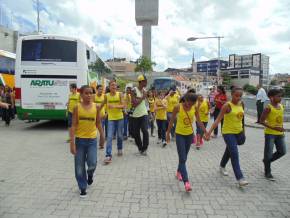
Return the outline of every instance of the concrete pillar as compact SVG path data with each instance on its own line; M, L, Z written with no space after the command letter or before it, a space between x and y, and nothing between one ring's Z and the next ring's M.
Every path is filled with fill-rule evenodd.
M148 22L148 24L144 24L142 27L142 56L145 56L151 60L151 26Z

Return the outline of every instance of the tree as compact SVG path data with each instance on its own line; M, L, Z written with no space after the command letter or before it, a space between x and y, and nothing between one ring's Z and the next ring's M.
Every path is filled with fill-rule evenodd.
M153 66L157 65L155 64L157 63L152 62L150 59L145 56L141 56L138 60L137 58L137 64L135 70L135 72L143 72L141 73L145 74L149 72L152 72L153 70Z
M222 84L228 88L231 84L231 77L227 74L229 73L225 73L225 72L221 74L222 80L223 78Z
M284 87L284 97L290 97L290 83L289 83L285 86Z
M104 62L99 58L96 61L96 62L89 66L91 70L96 72L101 75L101 74L110 73L111 73L111 70L107 67L106 66Z
M244 90L245 91L251 94L256 95L258 90L257 89L256 87L248 84L245 84L243 88Z
M270 85L277 85L278 83L278 81L274 79L275 80L271 80Z

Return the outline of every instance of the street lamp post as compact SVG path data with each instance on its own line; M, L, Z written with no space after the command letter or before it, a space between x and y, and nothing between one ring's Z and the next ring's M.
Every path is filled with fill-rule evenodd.
M194 41L200 39L210 39L214 38L218 39L218 63L217 74L218 82L219 84L220 72L220 42L221 38L224 38L224 36L210 36L206 37L190 37L186 40L189 41Z

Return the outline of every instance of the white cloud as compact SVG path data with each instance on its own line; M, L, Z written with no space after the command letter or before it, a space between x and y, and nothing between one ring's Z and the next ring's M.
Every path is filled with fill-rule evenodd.
M152 58L157 63L156 70L163 70L168 67L190 67L193 49L201 61L217 57L217 39L203 40L197 40L193 42L187 42L186 39L191 36L211 36L222 35L226 37L221 42L223 58L230 53L251 53L260 52L270 55L270 62L273 67L272 72L290 72L290 41L290 31L289 27L290 19L289 11L290 7L289 0L270 0L266 2L262 0L215 0L203 1L181 0L159 0L159 25L152 28ZM45 5L48 12L41 11L41 29L48 33L80 37L90 45L94 46L102 58L112 57L112 44L115 43L115 56L135 59L140 56L142 47L141 28L136 26L135 19L135 9L134 0L124 0L120 1L112 0L39 0ZM2 0L3 5L11 10L15 16L21 17L34 23L36 22L36 13L33 9L32 0ZM15 27L26 29L16 22Z

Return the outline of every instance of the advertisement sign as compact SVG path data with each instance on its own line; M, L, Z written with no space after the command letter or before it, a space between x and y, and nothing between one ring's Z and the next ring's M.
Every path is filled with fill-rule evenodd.
M21 98L22 108L27 109L49 109L53 110L55 109L60 110L64 110L68 107L66 105L68 101L69 89L70 84L76 83L76 79L70 79L42 78L21 78Z

